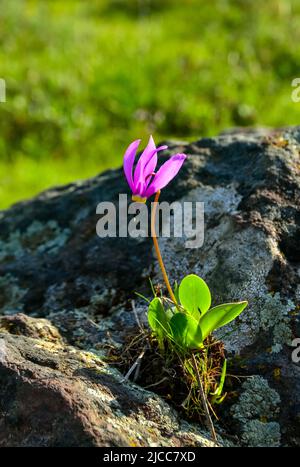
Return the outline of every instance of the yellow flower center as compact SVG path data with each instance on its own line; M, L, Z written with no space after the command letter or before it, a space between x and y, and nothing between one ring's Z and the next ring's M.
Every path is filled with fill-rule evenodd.
M141 197L137 195L132 195L132 201L136 202L145 203L146 203L147 198L145 197Z

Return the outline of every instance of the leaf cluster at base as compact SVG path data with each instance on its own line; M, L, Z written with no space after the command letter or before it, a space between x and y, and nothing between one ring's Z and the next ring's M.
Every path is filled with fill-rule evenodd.
M205 339L215 330L229 323L237 317L244 309L247 305L246 301L222 304L211 308L211 296L210 291L205 281L195 274L190 274L183 279L180 285L175 291L176 303L167 301L162 297L156 297L150 302L148 310L148 321L151 328L155 334L162 349L167 340L173 342L183 353L188 349L199 349L203 348Z
M192 351L187 351L184 356L170 341L165 344L163 352L160 347L157 338L152 334L145 331L137 335L131 335L122 350L112 349L109 355L109 362L114 364L124 375L134 365L140 354L144 352L138 372L131 377L137 384L156 393L173 405L187 419L205 424L205 416L196 375L192 360ZM195 356L198 370L209 407L214 416L218 419L219 403L223 401L226 395L223 388L226 372L226 362L223 343L217 340L212 335L206 339L204 348L193 352Z

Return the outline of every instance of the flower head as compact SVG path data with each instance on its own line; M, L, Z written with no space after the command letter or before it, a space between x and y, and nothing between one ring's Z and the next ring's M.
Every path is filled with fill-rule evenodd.
M134 171L133 169L136 153L141 140L137 140L131 143L124 154L124 161L123 165L126 178L133 195L132 198L135 201L144 202L151 196L166 186L178 173L187 155L178 153L174 155L168 160L155 172L158 159L157 155L159 151L167 149L167 146L161 146L157 148L151 135L148 144L139 158Z

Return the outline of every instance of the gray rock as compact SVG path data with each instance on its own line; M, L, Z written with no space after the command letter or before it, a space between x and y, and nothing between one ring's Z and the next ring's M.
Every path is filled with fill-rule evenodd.
M220 330L218 336L223 339L237 374L262 376L280 398L279 410L268 423L277 424L259 429L272 428L267 438L283 445L300 445L300 366L291 360L291 339L300 336L299 306L300 274L300 180L299 171L300 127L282 130L244 131L232 131L215 138L207 138L191 143L170 143L170 152L183 151L189 155L180 174L162 193L161 200L185 202L192 200L205 201L205 240L202 248L185 249L185 238L160 239L161 247L170 276L179 282L186 273L195 272L206 280L212 290L214 305L224 301L249 300L249 306L236 321ZM0 312L4 315L19 313L49 320L59 331L68 344L87 351L95 351L99 343L108 342L112 345L121 345L127 333L137 325L130 303L136 290L149 296L148 277L161 282L150 239L114 238L98 239L95 228L98 217L95 212L97 203L105 200L117 202L119 193L129 193L121 169L107 172L87 181L49 190L31 200L17 204L10 209L0 213ZM146 307L142 301L136 300L136 310L141 321L145 322ZM247 444L255 443L251 434L247 435L240 427L240 439ZM259 430L257 421L265 423L254 416L252 433Z
M53 341L53 327L43 320L32 319L27 322L29 330L44 331L43 340L0 331L0 447L15 446L48 446L100 446L113 447L136 446L171 446L175 447L190 446L209 447L215 445L203 430L196 426L180 421L176 413L157 396L132 384L123 382L122 377L117 371L106 365L94 354L79 350L62 343L56 330L57 339ZM25 325L27 318L20 317Z
M238 420L242 434L242 442L248 446L267 447L275 447L280 446L281 435L279 423L272 420L277 418L280 408L280 398L277 392L271 388L266 380L260 376L255 376L248 379L242 386L242 391L238 403L234 405L231 410L234 419Z

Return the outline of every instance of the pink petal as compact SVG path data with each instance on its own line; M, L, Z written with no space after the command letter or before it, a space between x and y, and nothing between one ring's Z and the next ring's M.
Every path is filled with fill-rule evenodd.
M136 185L140 182L143 175L144 169L149 162L150 162L153 157L155 158L156 156L156 162L157 164L156 148L152 135L150 135L148 143L146 147L140 157L136 166L136 167L134 175L134 184Z
M128 146L128 147L124 155L123 166L125 175L130 188L133 192L134 187L133 178L132 171L133 173L133 166L136 153L141 140L139 139L134 141Z
M149 177L155 170L157 164L158 158L158 152L161 151L162 151L168 148L168 146L164 145L159 147L154 151L154 153L147 164L144 168L143 173L143 179L147 186L147 178L149 183Z
M151 135L147 146L141 155L136 167L134 174L133 181L135 192L143 196L144 191L146 190L149 183L149 176L154 170L157 164L157 152L162 150L167 149L167 146L161 146L157 148Z
M158 171L152 181L145 194L146 197L149 197L155 193L159 190L163 188L176 176L180 169L183 163L186 158L186 154L176 154L163 164Z

